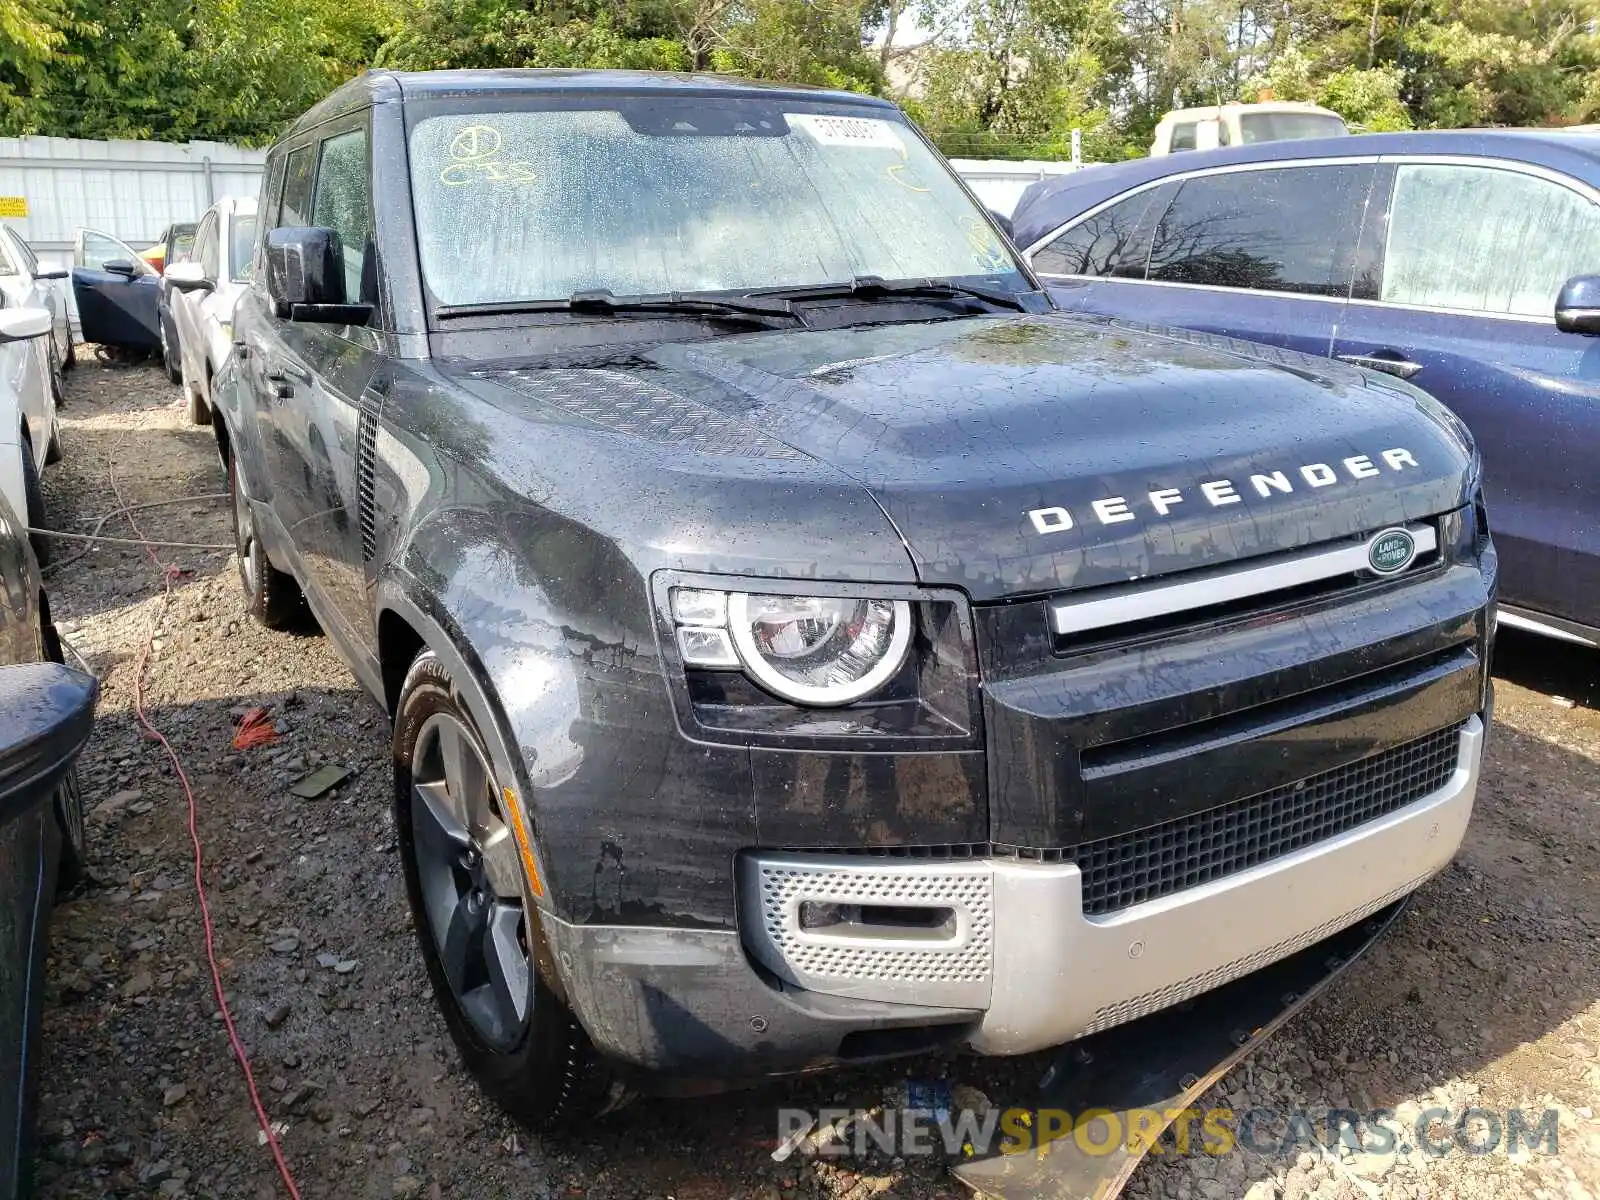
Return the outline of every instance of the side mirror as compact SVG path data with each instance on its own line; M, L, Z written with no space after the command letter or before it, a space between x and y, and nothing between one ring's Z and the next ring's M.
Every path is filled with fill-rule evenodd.
M370 305L346 302L343 250L339 233L324 227L281 227L268 232L266 240L266 286L275 316L288 320L356 325L365 325L373 313Z
M33 277L37 280L50 281L66 280L71 272L65 268L51 268L36 272Z
M118 259L107 261L102 265L102 270L107 273L125 276L131 278L137 273L137 268L132 261Z
M6 717L0 724L0 826L49 801L91 734L98 684L94 677L58 664L45 662L0 667L0 710Z
M52 330L53 316L49 310L42 308L18 308L14 309L0 309L0 342L15 342L43 336Z
M1014 241L1014 228L1010 218L990 208L987 215L1000 227L1009 241Z
M1600 336L1600 275L1579 275L1571 278L1564 284L1558 296L1555 315L1557 328L1563 332Z
M206 278L204 268L200 263L193 261L181 261L168 266L162 277L175 288L182 291L213 291L216 283Z

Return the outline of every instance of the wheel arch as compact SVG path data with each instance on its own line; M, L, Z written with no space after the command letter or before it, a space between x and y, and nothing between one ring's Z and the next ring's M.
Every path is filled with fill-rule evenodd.
M425 650L433 651L445 668L484 742L500 786L512 779L515 792L510 799L520 810L534 862L534 901L530 915L535 944L534 951L540 975L565 1004L567 995L564 973L559 969L540 916L544 908L560 914L545 864L534 791L513 727L493 680L455 614L408 577L392 574L381 579L376 590L376 618L380 674L384 691L383 702L393 724L398 715L400 695L414 660Z

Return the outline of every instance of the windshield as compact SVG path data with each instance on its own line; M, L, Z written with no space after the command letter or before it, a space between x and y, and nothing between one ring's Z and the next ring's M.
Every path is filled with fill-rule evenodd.
M255 215L234 215L231 224L231 240L230 255L231 277L234 281L241 282L247 280L252 258L257 227L257 219Z
M1240 119L1242 138L1245 144L1260 142L1346 135L1348 130L1342 119L1335 116L1311 113L1280 112L1243 114Z
M434 301L445 306L563 299L580 290L607 289L619 296L792 287L844 282L860 276L984 279L1020 291L1027 286L1011 254L961 188L909 127L890 114L865 116L793 100L582 96L582 108L458 111L422 117L410 133L413 195L422 268Z

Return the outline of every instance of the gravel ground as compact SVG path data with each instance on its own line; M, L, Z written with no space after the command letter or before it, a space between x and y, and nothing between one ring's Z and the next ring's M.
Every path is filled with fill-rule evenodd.
M163 551L181 570L166 598L162 570L137 547L102 546L51 572L52 607L69 641L104 681L98 728L81 764L90 808L92 884L56 911L41 1078L41 1194L54 1197L283 1195L227 1041L208 976L183 796L161 752L132 719L139 651L155 632L143 690L152 719L180 754L195 791L219 959L231 1007L289 1161L305 1197L634 1197L952 1197L963 1192L938 1160L771 1160L778 1106L876 1106L911 1079L938 1078L997 1097L1023 1094L1046 1060L925 1059L687 1104L639 1102L577 1137L533 1139L499 1116L459 1069L431 999L410 927L388 811L387 722L320 635L269 634L244 618L231 551ZM1201 1107L1397 1109L1409 1128L1425 1107L1558 1110L1560 1153L1370 1155L1303 1143L1282 1154L1172 1155L1147 1161L1128 1189L1132 1197L1558 1197L1591 1200L1600 1192L1600 768L1600 657L1508 635L1499 647L1498 721L1468 846L1372 955L1202 1102ZM225 487L208 430L187 426L178 393L154 368L113 369L88 362L68 379L64 462L45 474L46 497L57 529L83 531L117 505L208 495ZM137 514L149 537L208 544L231 543L227 505L200 499ZM280 737L272 745L233 750L234 722L251 706L268 707ZM324 763L353 772L335 791L312 800L293 798L286 786ZM105 533L130 535L120 518Z

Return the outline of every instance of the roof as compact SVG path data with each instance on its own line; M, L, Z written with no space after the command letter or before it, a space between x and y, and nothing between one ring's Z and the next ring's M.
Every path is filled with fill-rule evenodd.
M218 198L213 206L220 212L227 212L239 215L254 215L257 210L257 197L250 195L226 195Z
M1600 133L1544 128L1399 132L1276 141L1089 166L1070 175L1053 177L1029 187L1012 216L1017 244L1024 248L1094 205L1147 182L1213 167L1253 163L1412 154L1445 154L1505 159L1546 167L1600 185Z
M1307 113L1325 114L1336 117L1340 114L1307 101L1242 101L1232 101L1216 105L1196 106L1169 110L1161 120L1193 118L1197 119L1214 117L1224 112Z
M426 71L422 72L368 71L341 86L294 122L285 135L319 124L351 110L384 101L479 94L492 92L525 94L586 92L627 94L652 93L731 97L745 95L812 101L825 100L872 107L895 108L890 101L853 92L751 80L727 75L554 68Z

